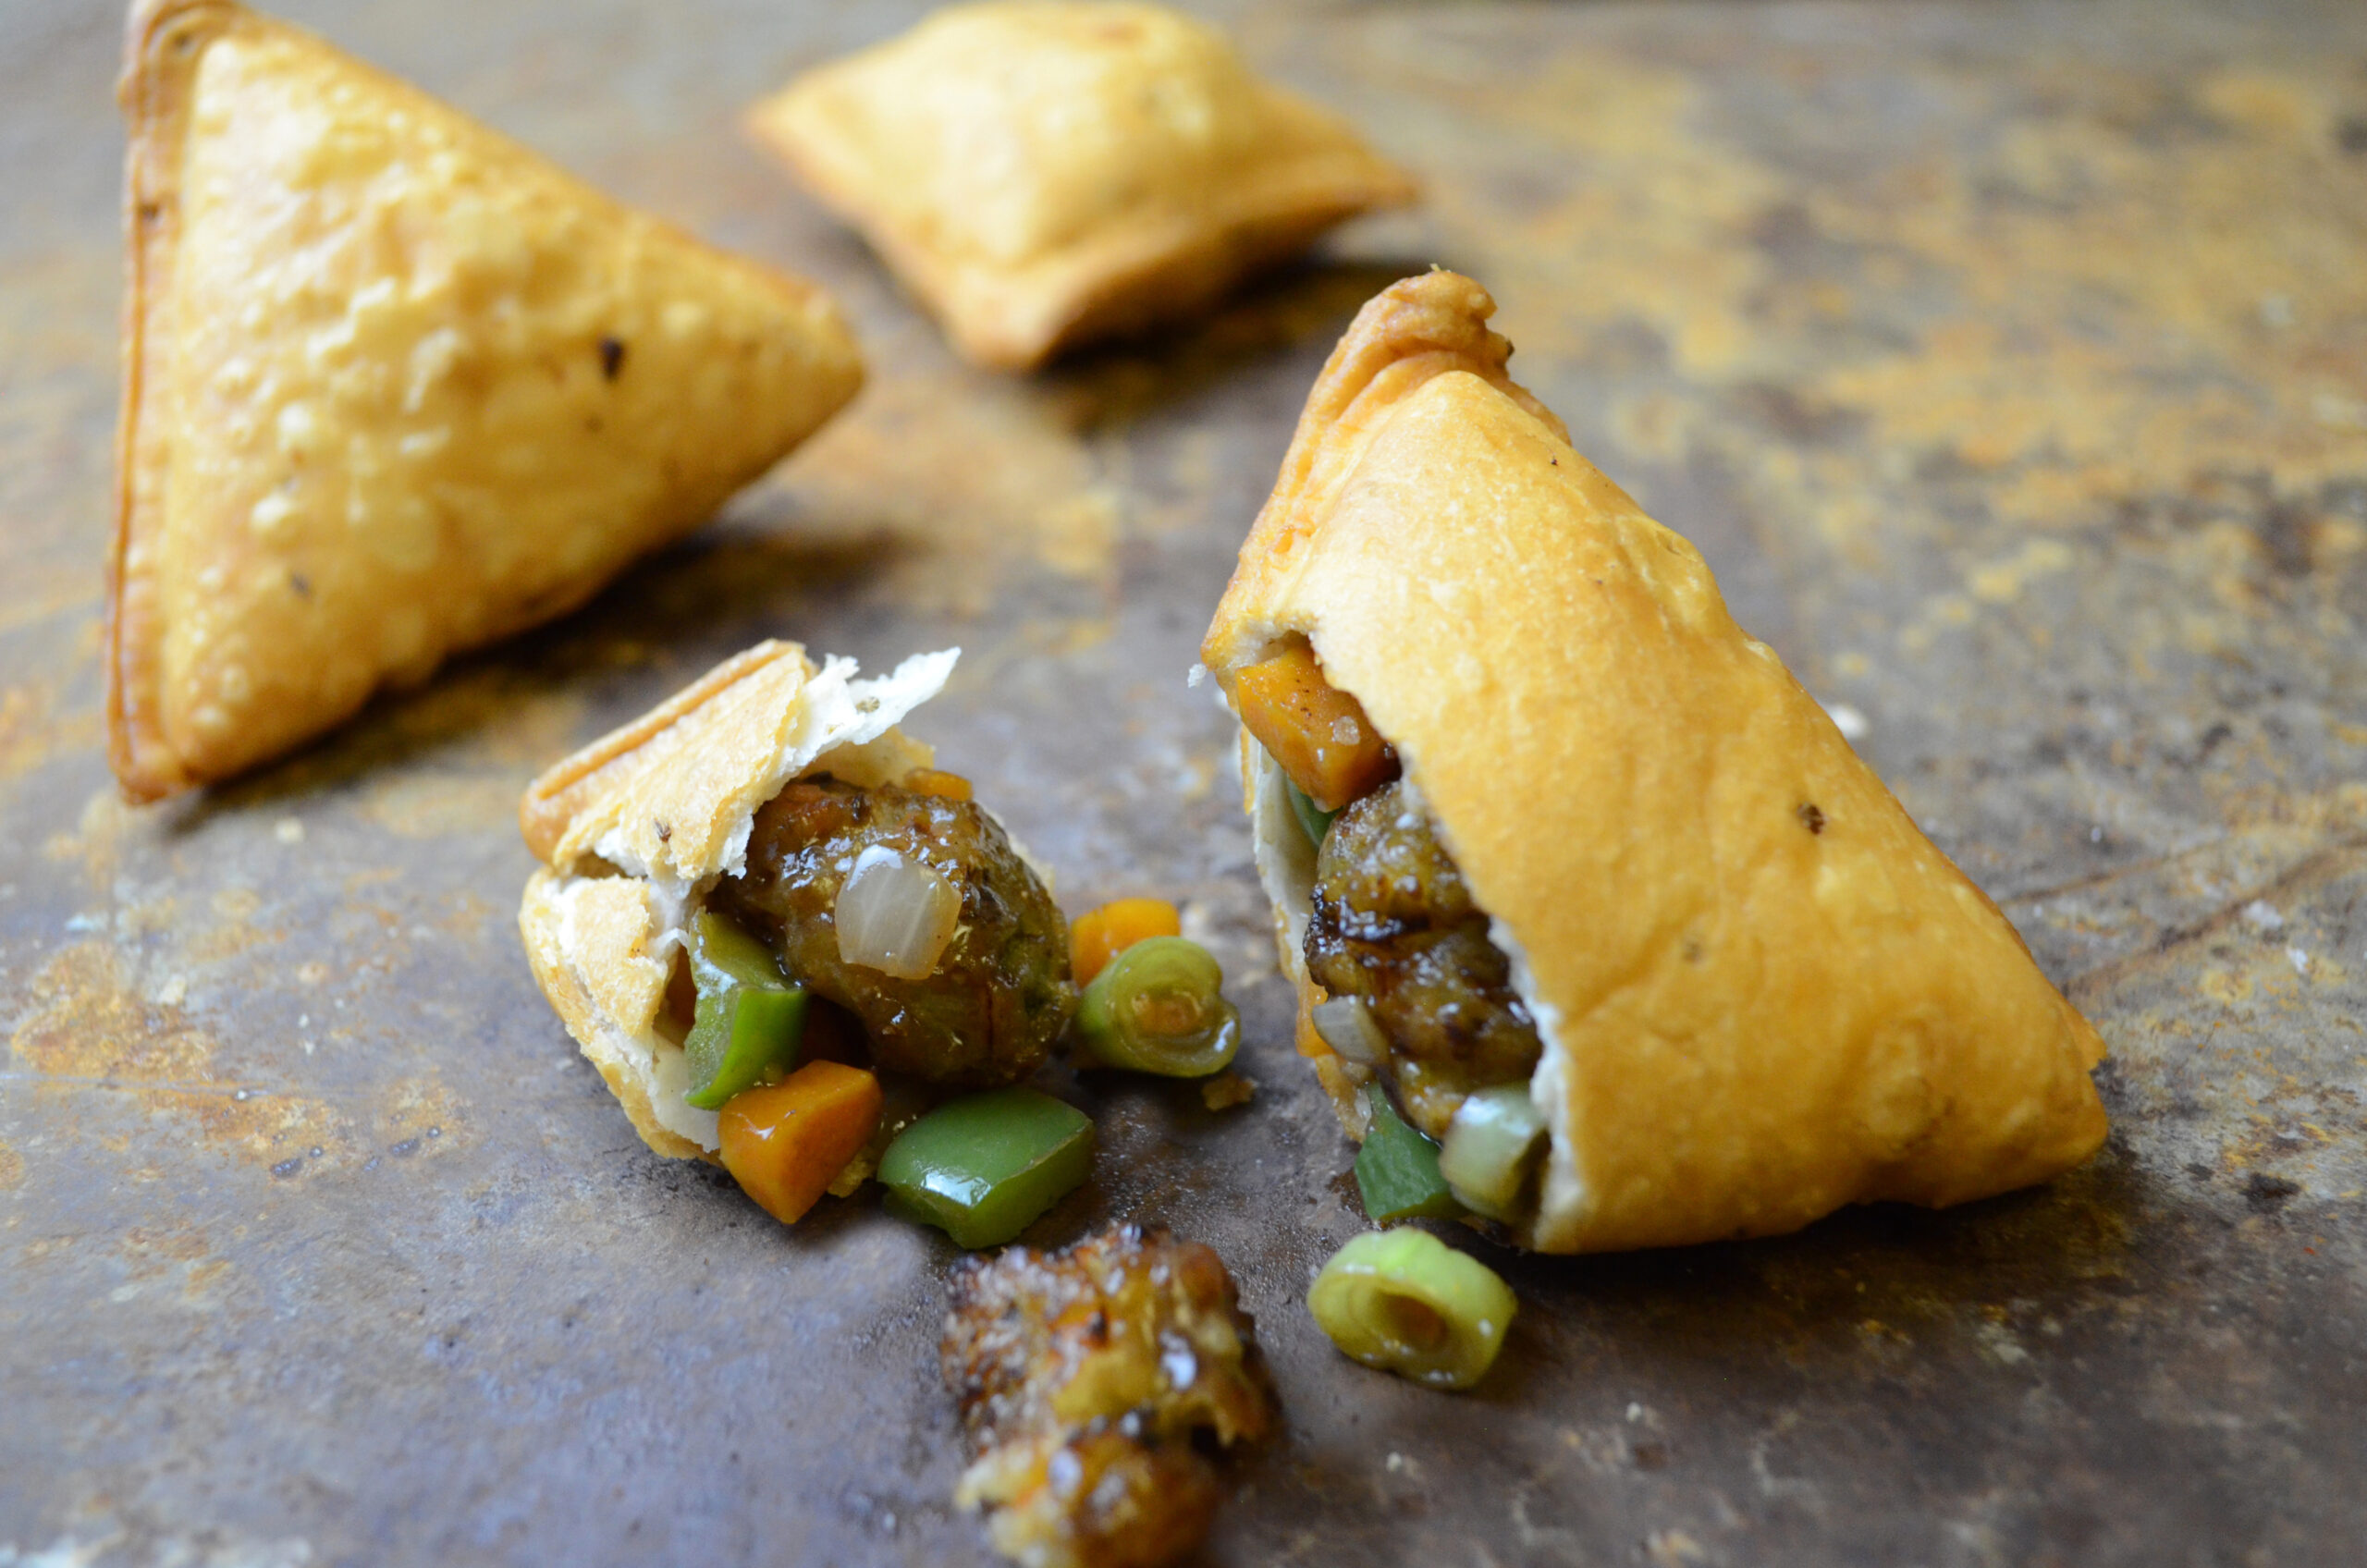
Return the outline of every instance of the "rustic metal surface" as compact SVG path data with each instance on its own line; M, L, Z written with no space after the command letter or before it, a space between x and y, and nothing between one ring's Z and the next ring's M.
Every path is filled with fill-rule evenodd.
M785 1231L709 1172L647 1155L532 986L511 925L527 863L510 805L537 766L766 632L866 659L959 642L963 671L917 724L1057 870L1068 902L1153 890L1190 900L1249 1012L1254 1105L1212 1115L1187 1091L1087 1085L1106 1134L1097 1182L1033 1232L1057 1242L1113 1213L1213 1241L1239 1273L1287 1403L1288 1436L1245 1464L1210 1561L1472 1563L2343 1563L2367 1537L2367 7L2211 4L1240 7L1230 16L1259 62L1349 109L1429 181L1423 211L1366 227L1200 331L1022 382L962 370L856 244L790 192L732 131L734 108L799 66L904 25L912 8L715 0L288 5L336 39L710 236L824 278L854 311L877 372L861 403L714 527L556 628L459 665L295 761L204 798L129 812L102 764L97 584L108 509L117 263L112 6L0 0L0 1563L982 1562L977 1529L948 1508L957 1439L932 1357L946 1246L854 1201ZM2108 1150L2054 1187L1945 1214L1854 1212L1786 1241L1572 1263L1497 1258L1526 1303L1500 1372L1467 1399L1412 1390L1334 1356L1297 1304L1311 1264L1358 1227L1343 1141L1291 1054L1233 794L1225 722L1181 678L1315 367L1355 304L1393 274L1437 258L1492 287L1524 374L1609 471L1704 546L1738 610L1823 698L1864 716L1861 749L2014 920L2110 1042Z

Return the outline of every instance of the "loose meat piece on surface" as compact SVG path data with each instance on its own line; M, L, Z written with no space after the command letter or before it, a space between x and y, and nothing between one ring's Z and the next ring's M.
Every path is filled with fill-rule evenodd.
M725 879L709 897L711 905L778 945L790 974L859 1017L878 1066L950 1086L988 1087L1021 1082L1041 1065L1074 1008L1076 993L1069 979L1068 923L994 820L974 802L887 787L868 790L819 778L794 782L755 815L743 876ZM962 893L960 923L933 974L904 980L841 959L834 914L840 888L862 851L877 845L926 864Z
M1470 1091L1529 1078L1542 1051L1534 1020L1511 984L1509 959L1490 939L1488 915L1478 908L1415 792L1402 781L1386 785L1348 806L1334 819L1318 853L1305 951L1310 974L1330 994L1364 998L1392 1047L1385 1067L1408 1120L1434 1138L1442 1137L1455 1109Z
M956 1267L941 1352L943 1371L977 1452L956 1491L962 1507L993 1506L988 1530L999 1551L1033 1568L1154 1568L1188 1553L1205 1535L1220 1496L1214 1467L1193 1442L1199 1433L1222 1445L1263 1438L1274 1419L1270 1390L1229 1273L1211 1248L1129 1226L1112 1226L1059 1254L1013 1246L991 1261L974 1257Z

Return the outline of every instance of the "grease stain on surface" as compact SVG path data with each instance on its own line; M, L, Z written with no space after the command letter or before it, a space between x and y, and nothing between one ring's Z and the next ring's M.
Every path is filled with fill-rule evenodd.
M468 834L514 831L521 783L512 777L475 775L405 774L371 785L359 805L362 817L395 835L411 839L435 839Z
M390 1085L380 1097L373 1117L373 1137L377 1146L404 1158L419 1154L439 1154L456 1147L469 1128L468 1103L439 1078L428 1076L403 1080Z
M251 1161L270 1164L291 1147L347 1143L350 1121L330 1105L226 1071L219 1062L219 1043L179 1006L152 1003L127 981L120 957L104 942L83 942L56 952L28 987L32 1010L10 1036L10 1053L38 1077L37 1093L68 1098L96 1095L128 1095L150 1113L192 1125L209 1145Z
M45 683L27 683L0 689L0 780L14 779L66 753L92 750L104 741L103 717L94 709L60 709L55 689Z

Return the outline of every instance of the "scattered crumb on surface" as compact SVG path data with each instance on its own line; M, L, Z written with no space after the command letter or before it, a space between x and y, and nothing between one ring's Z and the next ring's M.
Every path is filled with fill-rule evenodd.
M1201 1085L1201 1096L1205 1107L1211 1111L1224 1110L1247 1103L1253 1099L1257 1088L1253 1081L1229 1071L1204 1081Z

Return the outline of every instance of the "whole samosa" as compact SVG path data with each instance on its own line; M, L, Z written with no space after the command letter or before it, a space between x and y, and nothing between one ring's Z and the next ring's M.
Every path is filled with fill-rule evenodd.
M813 286L719 251L601 194L430 96L350 59L313 35L224 0L149 0L131 14L122 99L129 125L124 384L108 661L113 764L128 795L143 800L240 772L345 719L380 688L419 682L445 657L572 608L635 557L694 526L843 405L863 379L857 349L835 305Z

